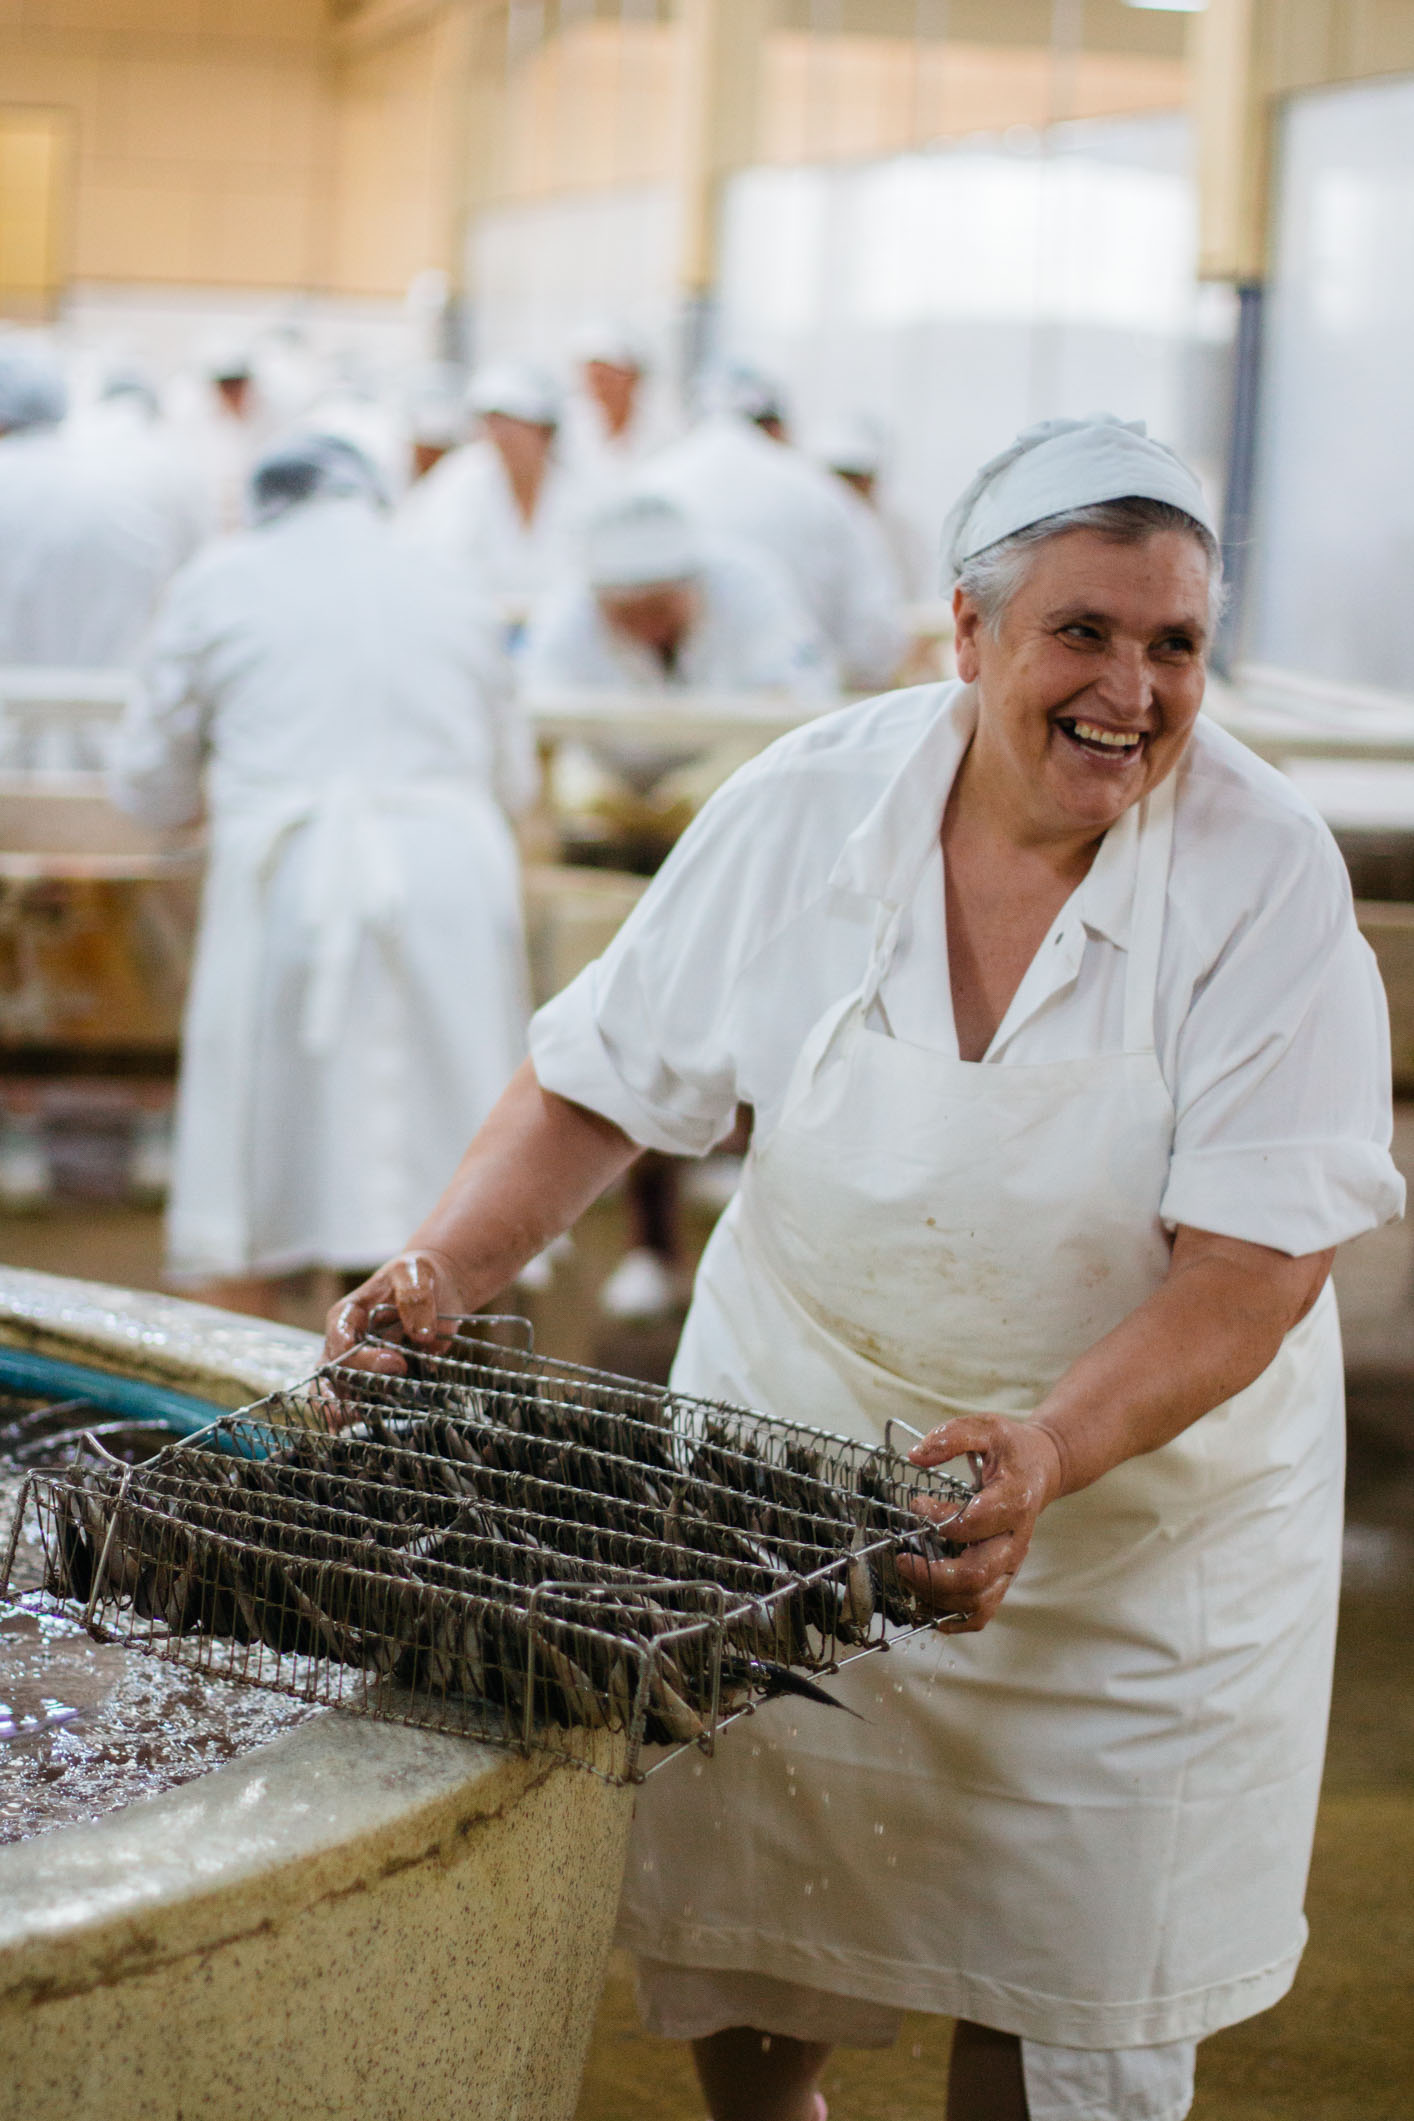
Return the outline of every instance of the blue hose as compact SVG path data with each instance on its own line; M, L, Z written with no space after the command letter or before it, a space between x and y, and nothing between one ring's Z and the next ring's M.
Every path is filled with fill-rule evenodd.
M227 1408L143 1379L127 1377L15 1347L0 1345L0 1389L53 1401L76 1400L111 1414L164 1425L176 1435L188 1436L211 1425Z

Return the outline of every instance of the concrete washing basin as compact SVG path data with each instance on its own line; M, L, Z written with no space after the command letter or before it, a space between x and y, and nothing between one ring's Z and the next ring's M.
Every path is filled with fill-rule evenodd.
M570 2121L607 1957L632 1805L632 1791L565 1764L330 1711L208 1774L90 1821L0 1849L0 2121L69 2121L74 2112L99 2111L110 2121L286 2121L457 2116L468 2121ZM0 1340L159 1380L235 1404L308 1373L318 1356L313 1337L173 1300L0 1268Z

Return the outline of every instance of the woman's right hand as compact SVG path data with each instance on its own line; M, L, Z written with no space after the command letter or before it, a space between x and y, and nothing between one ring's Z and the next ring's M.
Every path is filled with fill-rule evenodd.
M325 1360L346 1360L353 1366L401 1374L403 1364L390 1350L358 1349L369 1332L373 1314L381 1308L394 1310L405 1339L415 1348L431 1353L445 1349L450 1338L439 1321L468 1314L473 1309L456 1263L447 1253L419 1248L396 1256L330 1309L326 1319Z

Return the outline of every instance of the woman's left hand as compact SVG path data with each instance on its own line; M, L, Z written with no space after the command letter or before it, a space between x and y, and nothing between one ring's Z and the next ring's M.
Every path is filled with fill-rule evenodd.
M929 1433L908 1455L911 1462L927 1469L971 1453L980 1461L982 1485L960 1514L942 1499L918 1498L918 1513L945 1528L948 1541L965 1545L968 1551L954 1558L931 1561L901 1555L898 1572L925 1604L943 1615L938 1624L943 1632L978 1632L998 1609L1027 1552L1038 1515L1062 1490L1062 1460L1056 1443L1046 1430L1008 1416L958 1416Z

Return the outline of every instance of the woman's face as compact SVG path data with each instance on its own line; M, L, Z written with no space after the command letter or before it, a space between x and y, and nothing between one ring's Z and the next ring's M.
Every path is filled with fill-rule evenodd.
M1168 774L1178 762L1203 699L1208 638L1209 572L1198 540L1181 531L1158 530L1136 544L1121 544L1083 528L1061 534L1037 546L1022 584L1010 600L995 634L986 627L976 603L959 588L954 599L958 675L978 687L979 717L969 776L1003 805L1022 837L1036 842L1102 832Z

